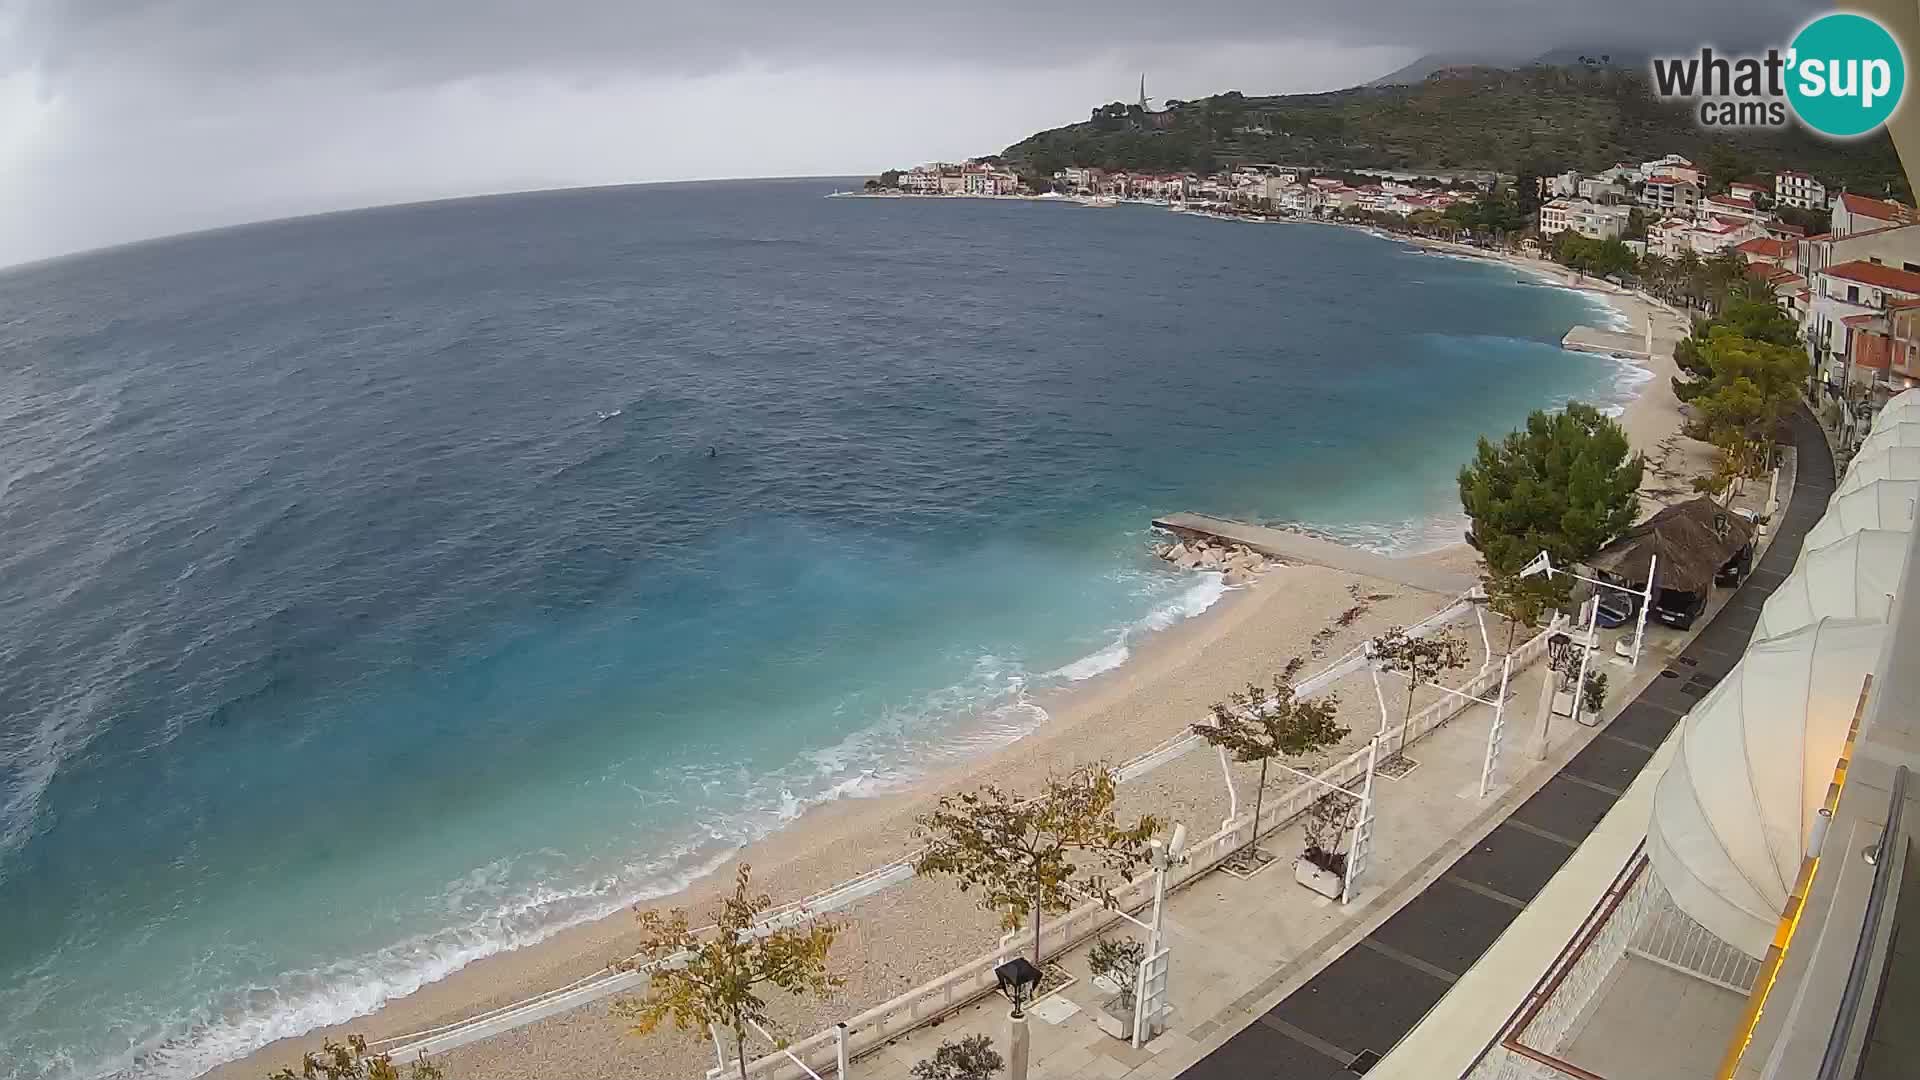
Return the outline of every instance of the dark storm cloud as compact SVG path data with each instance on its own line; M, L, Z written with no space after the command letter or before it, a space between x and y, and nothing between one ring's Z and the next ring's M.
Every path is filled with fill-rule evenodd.
M168 233L377 203L544 187L744 176L849 174L996 151L1034 131L1084 118L1089 107L1133 95L1143 70L1155 97L1193 97L1232 88L1259 94L1328 90L1365 81L1429 51L1518 60L1547 49L1648 51L1778 41L1814 9L1799 0L1105 0L1067 5L1039 0L819 0L119 0L0 0L0 264Z
M1710 40L1736 45L1778 37L1817 9L1799 0L1703 0L1699 2L1558 0L1111 0L1073 4L980 0L951 5L893 0L826 0L814 3L587 0L29 0L11 63L32 66L54 87L116 71L132 76L202 80L318 73L359 76L381 85L416 85L526 71L589 80L610 74L669 75L715 71L748 59L772 63L839 63L917 58L995 67L1067 60L1078 53L1172 43L1206 46L1279 39L1515 54L1555 47L1686 47Z

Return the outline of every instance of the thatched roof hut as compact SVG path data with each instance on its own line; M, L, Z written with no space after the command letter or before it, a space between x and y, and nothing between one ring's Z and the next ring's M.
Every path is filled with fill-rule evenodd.
M1627 585L1642 586L1646 582L1649 564L1658 556L1657 583L1660 588L1699 593L1709 590L1717 572L1753 538L1754 526L1746 518L1719 505L1712 499L1704 496L1667 507L1627 531L1587 561L1590 566Z

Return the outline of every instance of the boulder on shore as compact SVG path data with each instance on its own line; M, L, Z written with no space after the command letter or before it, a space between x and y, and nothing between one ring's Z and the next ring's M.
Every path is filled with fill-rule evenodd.
M1223 560L1220 551L1216 548L1209 547L1204 550L1201 556L1201 564L1203 568L1211 570L1221 568Z
M1228 570L1224 577L1224 585L1231 587L1240 586L1250 583L1253 579L1253 575L1242 567L1237 566Z

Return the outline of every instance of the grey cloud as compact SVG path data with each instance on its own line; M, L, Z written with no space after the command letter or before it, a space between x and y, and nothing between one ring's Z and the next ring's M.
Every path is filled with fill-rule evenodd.
M1170 43L1201 45L1311 39L1347 45L1393 45L1424 51L1487 49L1501 54L1569 45L1664 47L1780 36L1817 8L1804 0L1707 0L1689 5L1651 0L1594 3L1588 0L1186 0L1121 0L1068 4L983 0L961 4L903 3L898 0L828 0L819 3L586 0L26 0L26 25L12 62L33 66L54 87L73 91L116 70L137 78L255 79L297 74L359 77L383 86L417 85L521 71L588 80L614 73L647 77L717 71L749 59L773 63L888 63L918 59L994 66L1070 62L1091 52Z

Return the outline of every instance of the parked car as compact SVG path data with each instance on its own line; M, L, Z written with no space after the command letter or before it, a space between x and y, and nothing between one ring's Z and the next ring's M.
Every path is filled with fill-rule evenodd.
M1697 617L1704 609L1707 599L1701 594L1662 589L1658 594L1650 611L1653 618L1666 625L1681 629L1689 629Z
M1716 574L1714 581L1716 585L1727 587L1735 587L1751 572L1754 555L1754 544L1750 541L1722 566Z
M1634 619L1638 606L1636 598L1629 596L1612 596L1600 598L1595 618L1597 625L1602 628L1611 629L1624 625Z

